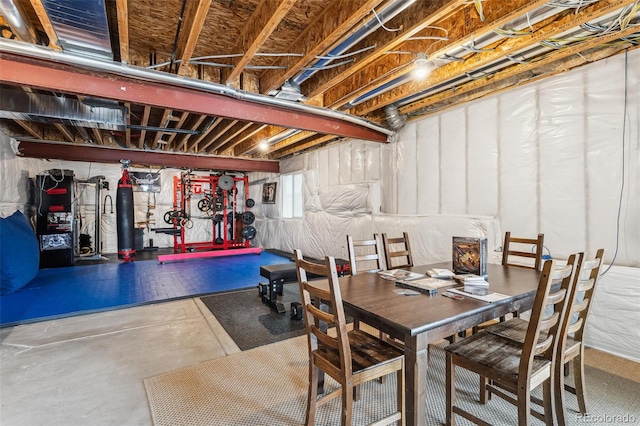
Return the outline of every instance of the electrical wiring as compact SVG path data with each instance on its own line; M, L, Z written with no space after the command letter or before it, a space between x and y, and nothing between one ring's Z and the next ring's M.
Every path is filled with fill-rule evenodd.
M481 21L481 22L485 22L485 18L483 8L482 2L485 0L474 0L473 3L475 6L477 12Z
M616 239L614 255L608 267L600 276L605 275L611 268L614 264L617 257L620 240L620 225L622 208L622 204L625 185L625 180L626 170L625 163L626 159L625 151L627 124L628 98L628 49L625 50L624 65L624 98L622 131L621 146L621 181L617 214L616 223Z
M387 31L390 32L396 32L401 31L401 28L391 29L385 26L384 24L376 12L375 9L372 9L372 11L374 15L381 27L382 28Z

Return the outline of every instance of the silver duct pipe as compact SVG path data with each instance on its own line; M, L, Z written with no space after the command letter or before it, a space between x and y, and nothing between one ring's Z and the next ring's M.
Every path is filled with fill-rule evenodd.
M407 119L405 115L400 115L397 106L393 104L391 104L385 107L385 114L388 124L391 129L398 130L402 129L406 123Z
M257 103L262 105L283 108L290 110L312 114L323 117L342 120L368 128L392 137L395 132L364 119L337 111L329 109L316 107L243 91L222 85L133 66L120 64L112 61L71 54L63 51L58 51L41 46L5 39L0 39L0 52L10 53L46 61L51 61L87 69L115 74L126 77L136 78L158 83L164 83L185 88L190 88Z
M23 8L19 0L0 0L0 12L7 22L16 36L26 42L37 44L37 37L35 29L26 17L26 13Z

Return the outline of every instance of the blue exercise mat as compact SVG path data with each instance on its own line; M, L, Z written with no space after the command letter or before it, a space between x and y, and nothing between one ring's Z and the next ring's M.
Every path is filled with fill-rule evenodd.
M157 260L139 261L128 263L112 263L45 269L41 270L31 282L17 292L0 297L0 327L76 315L134 306L155 302L227 291L257 287L260 280L260 266L289 262L287 258L263 251L260 255L252 254L193 260L161 264Z

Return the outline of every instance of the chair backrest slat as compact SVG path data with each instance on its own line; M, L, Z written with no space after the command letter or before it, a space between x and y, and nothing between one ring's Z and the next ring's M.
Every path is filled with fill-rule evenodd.
M503 246L503 251L502 264L506 265L522 267L539 270L542 263L542 258L544 246L544 234L538 234L538 238L532 238L512 237L510 232L505 232L505 236ZM514 258L519 258L534 259L533 265L514 262ZM522 250L520 246L515 247L511 247L511 244L516 244L521 245L528 244L532 246L532 251L527 252Z
M389 238L386 233L382 234L383 243L385 255L386 265L386 269L392 269L410 267L414 265L408 234L407 232L403 232L403 237ZM401 245L401 248L396 247Z
M574 334L573 339L577 341L582 341L585 326L593 297L597 284L602 266L605 249L597 250L595 258L583 262L580 270L576 272L576 285L574 289L574 293L569 296L571 307L566 314L565 323L566 323L565 340L568 334Z
M351 235L347 235L347 244L349 256L351 273L353 275L364 272L377 272L383 270L382 259L382 251L378 237L375 233L374 238L369 240L354 240Z

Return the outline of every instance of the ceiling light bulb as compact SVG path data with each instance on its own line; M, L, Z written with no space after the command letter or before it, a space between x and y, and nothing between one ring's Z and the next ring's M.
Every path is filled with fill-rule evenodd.
M427 63L426 54L422 53L418 53L416 58L414 62L415 67L414 72L414 76L419 79L425 78L429 72L430 68Z
M259 146L260 150L264 151L268 150L269 146L266 140L262 140L259 144Z

